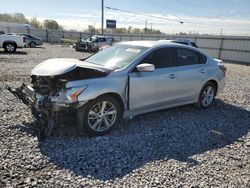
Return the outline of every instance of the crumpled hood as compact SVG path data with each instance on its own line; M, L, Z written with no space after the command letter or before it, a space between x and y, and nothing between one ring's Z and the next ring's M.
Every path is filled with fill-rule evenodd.
M44 61L36 66L31 72L32 75L41 76L55 76L63 74L73 70L77 67L81 67L90 69L94 69L103 71L106 70L96 65L75 59L67 59L61 58L57 58L55 59L49 59Z

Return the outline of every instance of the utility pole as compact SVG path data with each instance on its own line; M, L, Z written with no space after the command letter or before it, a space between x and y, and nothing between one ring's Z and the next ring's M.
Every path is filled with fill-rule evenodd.
M102 1L101 4L101 8L102 12L101 15L102 13L101 20L101 32L103 36L103 31L104 17L104 0L100 0Z
M220 36L222 36L222 29L221 27Z
M146 18L145 27L145 34L147 30L147 20Z

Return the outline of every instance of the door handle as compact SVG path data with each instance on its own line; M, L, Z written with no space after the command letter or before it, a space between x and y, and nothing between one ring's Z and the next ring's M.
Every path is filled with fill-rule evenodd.
M170 74L169 77L171 79L173 79L178 75L174 74Z
M205 73L206 71L206 69L201 69L200 71L201 73Z

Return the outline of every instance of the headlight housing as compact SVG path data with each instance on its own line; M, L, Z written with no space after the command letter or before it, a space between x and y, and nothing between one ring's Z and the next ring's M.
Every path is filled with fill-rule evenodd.
M80 87L74 87L66 89L66 96L68 100L72 102L77 102L78 100L78 96L88 87L86 86L82 86Z

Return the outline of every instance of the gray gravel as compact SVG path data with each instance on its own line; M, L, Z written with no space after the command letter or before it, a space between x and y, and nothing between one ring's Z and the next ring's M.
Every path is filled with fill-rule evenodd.
M85 136L81 137L73 136L52 137L42 142L37 139L32 123L33 119L27 107L21 103L4 88L4 84L18 86L23 82L29 82L28 76L31 69L38 63L45 59L57 57L80 58L90 54L76 52L70 48L57 45L52 46L45 44L43 48L29 49L23 49L17 54L7 55L0 51L0 181L0 187L238 187L250 187L250 73L250 66L227 64L228 72L225 91L218 97L211 108L204 110L197 110L192 105L141 115L129 121L125 121L114 131L110 134L105 136L92 138Z

